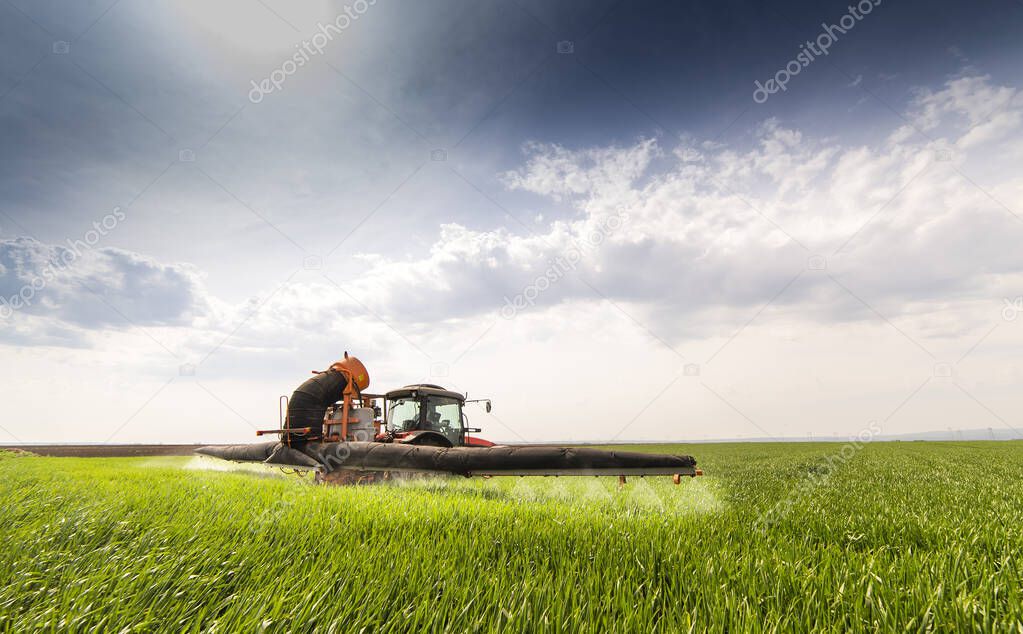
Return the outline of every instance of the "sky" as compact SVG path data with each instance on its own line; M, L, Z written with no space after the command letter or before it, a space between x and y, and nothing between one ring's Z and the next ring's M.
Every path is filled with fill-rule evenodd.
M350 2L96 0L89 2L6 0L0 4L0 381L0 442L245 442L278 422L278 398L349 350L369 367L373 392L425 381L494 401L493 412L469 405L469 421L493 441L695 441L719 438L805 438L954 429L1022 430L1023 330L1023 49L1023 1L706 2L362 0Z

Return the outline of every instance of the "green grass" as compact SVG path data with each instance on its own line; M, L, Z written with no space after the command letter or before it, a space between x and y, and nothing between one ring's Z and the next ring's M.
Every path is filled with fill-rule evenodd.
M654 448L695 454L707 475L675 487L668 478L633 479L620 491L614 479L443 479L354 488L317 487L293 477L264 477L250 472L191 470L192 459L66 459L0 457L0 631L359 631L733 631L1023 631L1023 596L1019 558L1023 544L1023 443L872 443L832 470L826 460L842 446L825 444L696 445Z

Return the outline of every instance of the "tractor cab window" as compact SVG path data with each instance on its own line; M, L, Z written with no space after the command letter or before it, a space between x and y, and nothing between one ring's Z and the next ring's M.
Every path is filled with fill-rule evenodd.
M390 405L387 414L387 429L393 432L402 432L413 431L419 427L420 415L420 405L417 399L407 398L409 399L401 398L393 401Z
M442 433L456 446L463 444L463 429L461 413L461 402L456 399L432 396L426 399L425 429Z

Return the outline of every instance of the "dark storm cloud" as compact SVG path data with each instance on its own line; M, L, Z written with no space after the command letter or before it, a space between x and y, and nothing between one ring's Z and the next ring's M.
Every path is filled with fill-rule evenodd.
M886 1L766 104L753 103L753 82L773 74L800 51L799 46L846 13L848 2L755 3L587 2L409 2L380 0L284 86L255 105L245 99L251 83L280 65L318 24L286 3L255 4L204 23L202 7L175 23L173 7L156 10L129 3L64 8L20 2L0 7L5 29L0 66L0 197L15 229L4 223L5 235L37 234L54 245L81 232L93 213L150 193L136 203L138 227L118 235L123 250L97 249L91 263L66 275L98 290L83 295L72 282L51 285L25 314L45 307L64 322L83 327L117 327L118 317L97 294L144 324L187 324L203 296L189 270L130 253L156 251L167 263L185 249L212 275L227 269L225 288L297 268L306 252L325 251L350 235L339 256L379 252L402 300L380 306L381 313L398 316L411 305L423 321L484 312L540 275L565 244L553 222L571 223L622 195L660 198L634 239L607 246L585 274L613 299L651 303L676 313L699 303L745 307L766 301L806 257L800 248L743 235L757 219L733 196L656 185L670 178L683 182L688 167L673 156L680 134L721 159L756 144L762 121L779 114L787 131L816 139L839 136L835 148L847 149L882 139L904 123L902 109L919 86L937 86L968 63L988 69L995 85L1013 84L1006 60L1018 60L1021 12L1000 6ZM864 268L862 282L908 297L962 287L964 262L953 259L939 280L916 257L900 267L927 282ZM60 251L55 246L7 240L2 289L9 297ZM786 162L769 163L772 179L741 190L784 207L790 194L809 184L798 174L818 158L793 152ZM636 145L637 139L657 139L663 151L642 165L610 163L603 174L584 174L593 157ZM501 177L555 146L568 158L527 186ZM543 297L548 304L595 295L585 283L570 275ZM861 237L876 244L897 244L879 223ZM738 180L749 167L720 162L717 174ZM440 289L418 285L419 267L435 272ZM846 181L859 177L853 154L838 170ZM257 23L284 45L261 48ZM68 52L55 52L54 37L72 41ZM195 165L180 165L183 148L194 152ZM746 240L722 246L719 237L737 234ZM872 178L899 167L880 163ZM261 274L238 275L264 264ZM689 199L722 208L697 208ZM668 232L657 222L678 221ZM1014 271L1012 260L995 268ZM868 196L888 193L882 184Z
M27 315L41 316L56 320L47 323L47 331L35 333L47 341L56 333L67 331L60 324L88 329L123 328L135 326L187 325L206 308L203 292L195 273L177 266L162 264L136 254L113 248L91 248L95 242L90 234L81 239L70 240L64 245L47 245L30 238L0 240L0 311L5 321L16 320Z

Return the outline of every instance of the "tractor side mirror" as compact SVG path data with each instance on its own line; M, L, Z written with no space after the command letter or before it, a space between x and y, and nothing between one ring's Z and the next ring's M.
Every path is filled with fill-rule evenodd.
M486 412L489 413L492 411L492 405L491 401L487 400L485 406Z

